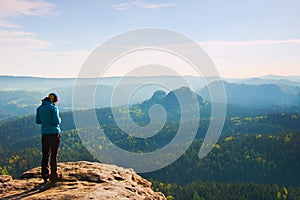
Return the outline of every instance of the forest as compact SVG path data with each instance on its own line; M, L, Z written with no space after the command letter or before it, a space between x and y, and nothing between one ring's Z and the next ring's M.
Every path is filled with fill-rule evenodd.
M199 102L199 108L202 113L198 127L198 131L193 142L189 148L180 158L170 165L157 171L139 174L145 178L152 181L154 189L163 192L170 199L299 199L300 193L300 186L299 182L300 174L300 113L287 107L287 109L280 107L273 109L269 107L254 109L229 104L222 134L214 148L205 158L199 160L198 153L210 121L210 104L206 102L199 96L184 88L177 91L193 97ZM176 134L180 121L180 112L178 103L173 92L167 93L158 90L149 100L131 106L129 111L132 118L138 125L146 125L150 122L149 109L153 104L162 104L167 110L167 119L165 125L155 136L148 138L138 138L130 137L130 127L128 127L129 134L119 128L113 117L112 108L101 108L95 110L100 126L81 129L76 128L73 118L73 113L64 111L61 115L63 120L59 158L59 162L84 160L91 161L97 161L89 152L80 139L79 132L92 134L96 139L101 140L97 133L100 127L115 145L132 152L147 152L154 151L168 144ZM1 136L0 145L0 174L9 174L16 178L24 171L40 165L41 154L40 127L34 123L35 115L28 115L19 118L3 120L0 123ZM94 110L80 110L81 114L86 115ZM116 112L124 113L124 107L119 107ZM101 146L100 150L107 147Z

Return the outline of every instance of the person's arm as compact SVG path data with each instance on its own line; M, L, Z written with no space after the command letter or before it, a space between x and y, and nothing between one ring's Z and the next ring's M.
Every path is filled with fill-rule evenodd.
M36 118L35 122L38 124L41 124L41 119L40 118L38 109L37 108L36 114Z
M59 115L59 111L57 107L56 106L52 107L54 108L53 117L53 122L55 125L59 125L61 123L61 119Z

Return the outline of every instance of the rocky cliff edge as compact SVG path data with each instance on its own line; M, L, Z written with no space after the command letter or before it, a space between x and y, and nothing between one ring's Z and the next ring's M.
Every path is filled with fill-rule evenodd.
M74 162L58 163L58 170L61 177L60 181L54 184L48 183L45 184L41 178L40 167L34 168L24 173L18 178L13 180L10 176L0 175L0 199L59 199L95 199L106 200L110 199L115 200L166 200L165 196L159 192L154 192L151 187L151 183L138 175L131 169L127 169L113 165L109 165L95 162L90 162L83 161L79 162Z

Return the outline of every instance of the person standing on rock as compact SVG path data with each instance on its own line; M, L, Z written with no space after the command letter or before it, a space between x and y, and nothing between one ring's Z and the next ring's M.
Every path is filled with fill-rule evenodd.
M36 117L36 123L41 124L42 144L42 177L46 183L49 179L52 182L56 182L58 179L57 167L58 159L58 150L60 142L60 136L61 128L60 130L61 119L59 115L59 110L56 104L58 100L58 95L54 93L50 93L49 95L42 100L42 104L37 108ZM51 171L51 175L49 168L49 157L51 157L50 161Z

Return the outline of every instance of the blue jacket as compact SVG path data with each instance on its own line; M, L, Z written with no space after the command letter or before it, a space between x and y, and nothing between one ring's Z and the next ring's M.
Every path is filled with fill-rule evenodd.
M60 127L61 119L59 115L59 111L57 107L50 101L46 100L42 100L42 105L37 108L36 118L36 122L37 124L41 124L41 133L44 134L53 134L60 133L61 131Z

